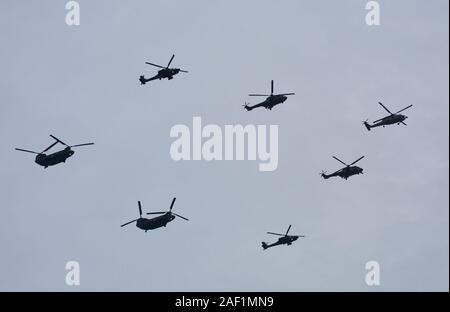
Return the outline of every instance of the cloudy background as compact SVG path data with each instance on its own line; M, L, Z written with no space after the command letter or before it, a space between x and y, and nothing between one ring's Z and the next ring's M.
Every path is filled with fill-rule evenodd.
M381 26L371 28L365 24L365 1L350 0L342 1L155 1L81 0L81 26L72 28L65 24L65 1L7 1L0 1L0 69L0 209L0 291L40 291L345 291L448 291L449 287L449 145L448 1L381 1ZM176 124L191 125L193 116L201 116L204 124L279 124L279 168L273 172L259 172L256 161L199 161L173 162L169 155L171 127ZM72 144L94 141L95 146L78 148L67 163L45 169L34 164L34 155L14 151L15 146L39 151L51 144L50 133ZM190 218L189 223L177 218L165 228L145 233L133 225L121 229L119 225L138 216L137 201L142 200L144 212L166 210L173 196L178 196L174 211ZM268 93L271 79L275 80L275 92L297 92L287 102L271 111L260 109L248 113L241 107L250 92ZM366 130L360 122L368 118L372 121L386 114L376 102L382 101L395 112L410 104L408 125ZM172 64L190 71L170 81L154 81L141 87L137 77L156 73L145 61L166 65L172 53L177 54ZM342 167L331 156L350 162L366 154L360 164L366 173L346 181L339 179L322 180L318 174L322 169L331 172ZM263 251L259 242L276 240L265 231L284 232L292 224L291 233L307 236L293 244ZM381 264L381 287L370 287L365 284L365 262L376 259ZM65 286L65 264L72 259L81 264L81 287Z

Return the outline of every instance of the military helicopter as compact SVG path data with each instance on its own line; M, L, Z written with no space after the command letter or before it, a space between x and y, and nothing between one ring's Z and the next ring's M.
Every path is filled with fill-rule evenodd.
M72 149L73 147L77 147L89 145L93 145L95 143L91 143L79 144L70 146L65 143L59 139L52 135L49 135L56 141L40 153L28 150L17 148L14 149L24 152L32 153L37 155L35 159L35 163L44 167L45 168L55 165L59 163L65 163L66 159L70 157L75 153ZM60 151L47 155L44 153L57 144L58 142L66 146L66 148Z
M321 175L324 179L328 179L332 177L338 176L346 180L351 176L358 174L363 174L363 169L357 166L352 166L355 164L359 161L365 157L364 155L349 165L345 163L339 159L337 157L333 156L334 159L340 162L346 166L346 167L343 168L331 174L327 175L326 172L322 171Z
M402 124L406 126L407 124L404 122L408 117L399 113L413 106L414 105L410 105L395 113L393 113L388 109L380 102L378 102L390 115L387 116L383 118L377 120L372 123L374 124L370 125L367 121L367 120L363 122L363 123L369 131L373 128L382 126L384 127L387 125L395 124L399 125Z
M176 216L188 221L188 219L180 215L173 213L172 209L176 200L175 196L170 206L169 211L165 212L153 212L147 213L147 215L158 214L162 214L162 215L151 219L143 218L142 213L141 203L142 202L138 201L139 213L139 218L126 223L121 225L121 227L125 226L134 222L136 222L136 227L146 231L156 229L162 227L166 227L167 223L168 223L174 220Z
M300 237L306 237L303 235L288 235L290 228L291 230L291 224L288 228L288 231L287 229L286 234L281 234L270 232L266 232L269 234L274 235L281 236L276 243L268 244L264 242L262 242L262 246L265 251L268 248L283 244L290 245Z
M271 93L270 95L264 94L249 94L249 96L266 96L267 98L262 102L258 104L251 106L247 105L250 103L245 103L244 108L248 111L250 111L258 107L263 107L270 110L275 106L279 104L283 103L287 100L287 96L291 95L295 95L295 93L273 94L274 88L274 83L272 79L271 81Z
M146 64L161 68L156 75L150 78L146 79L144 75L140 76L139 80L141 83L141 85L145 85L147 82L158 79L160 80L166 78L170 80L174 78L172 77L180 72L188 73L188 71L182 70L178 68L169 68L170 65L175 55L172 55L172 56L167 66L165 67L155 64L147 62L146 63Z

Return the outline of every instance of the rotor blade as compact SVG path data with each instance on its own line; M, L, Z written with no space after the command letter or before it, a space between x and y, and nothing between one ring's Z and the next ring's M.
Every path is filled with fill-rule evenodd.
M291 229L291 224L288 228L288 229L285 235L287 236L290 229Z
M146 62L146 64L154 66L160 68L164 69L165 67L155 64L148 62Z
M340 162L346 166L350 166L348 165L336 157L334 156L332 156L334 159Z
M142 216L142 212L141 203L139 200L138 203L139 212L140 218Z
M267 234L275 235L280 236L286 236L283 234L275 233L271 232L267 232Z
M173 54L166 68L170 68L169 67L175 55Z
M278 95L285 95L283 96L291 95L295 95L295 93L286 93L282 94L275 94Z
M60 143L66 146L70 146L68 145L59 139L52 135L49 136L51 137Z
M389 111L389 109L387 109L381 102L377 102L390 114L393 115L392 112Z
M408 109L414 105L410 105L397 112L394 114L397 114L407 109Z
M26 152L36 154L42 154L40 153L28 150L23 149L15 148L15 150L22 151L22 152Z
M185 70L181 70L180 68L180 72L188 73L189 72Z
M134 222L138 220L136 219L134 220L133 220L121 225L121 227L125 226Z
M176 197L174 197L170 206L170 209L169 210L171 211L173 207L176 200Z
M408 125L404 122L400 122L404 125L406 126Z
M265 94L249 94L249 96L265 96L266 97L271 95Z
M365 157L366 156L363 156L361 157L349 165L350 166L355 164L359 161Z
M273 95L274 89L274 82L275 81L271 80L271 95Z
M168 212L150 212L145 214L148 214L146 215L159 214L165 214Z
M94 143L86 143L82 144L79 144L71 146L69 147L77 147L90 145L94 145Z
M47 148L40 153L43 153L47 151L57 144L59 142L57 141L52 144Z
M174 213L171 213L174 215L183 219L187 221L188 221L190 220L178 214Z

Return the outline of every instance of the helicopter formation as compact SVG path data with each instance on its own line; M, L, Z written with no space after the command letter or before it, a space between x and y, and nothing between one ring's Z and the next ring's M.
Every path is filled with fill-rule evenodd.
M41 152L37 152L19 148L14 148L19 151L36 154L35 163L45 168L56 165L60 163L65 163L68 158L74 155L72 148L84 146L93 145L94 143L86 143L74 145L69 145L64 142L53 135L50 135L55 141ZM142 217L142 209L141 202L138 200L139 217L121 225L121 227L134 223L136 227L146 232L160 228L165 227L177 217L189 222L187 218L172 212L176 199L174 196L168 211L154 212L147 213L147 215L159 215L153 218L146 218ZM252 105L246 102L243 106L248 111L261 107L271 111L276 105L283 104L288 98L288 96L295 95L295 93L286 93L274 94L274 81L271 79L271 87L270 94L248 94L252 97L267 97L263 102ZM379 102L379 104L390 114L369 124L367 119L363 124L369 131L373 128L390 125L399 124L406 125L405 121L408 117L400 113L412 107L413 105L408 106L393 114L386 106ZM177 68L170 68L170 66L175 56L174 53L165 67L154 63L146 62L149 65L160 68L156 75L150 78L145 78L144 74L138 78L142 86L153 80L160 80L165 79L172 80L174 76L180 73L188 73L188 71ZM325 179L333 177L340 177L346 180L350 177L356 175L363 174L363 168L354 165L366 156L362 156L350 164L344 162L335 156L332 158L346 166L330 174L323 171L319 174ZM304 238L304 235L288 235L292 225L289 226L285 234L281 234L272 232L266 232L271 235L280 236L276 242L270 244L263 242L261 243L263 250L280 245L291 245L300 238ZM46 152L58 144L65 145L64 149L47 155Z

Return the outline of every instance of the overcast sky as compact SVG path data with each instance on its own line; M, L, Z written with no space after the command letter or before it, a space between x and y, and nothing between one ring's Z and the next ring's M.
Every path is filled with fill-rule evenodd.
M71 28L65 24L65 1L0 1L0 140L0 203L2 222L0 229L0 290L37 291L120 291L428 291L449 289L449 123L448 0L419 1L411 0L381 1L381 26L370 27L365 24L365 1L266 1L155 1L81 0L81 26ZM170 156L170 128L176 124L191 125L193 116L201 116L203 124L279 125L279 166L275 172L259 172L255 161L173 161ZM94 146L78 148L68 163L44 169L34 163L34 155L14 151L15 146L40 151L52 143L49 134L54 134L71 145L94 141ZM173 211L189 218L189 222L177 219L161 229L145 233L132 225L123 228L119 225L138 216L137 201L141 199L144 212L167 210L174 195L178 198ZM269 92L271 78L275 80L275 92L296 92L288 101L270 111L261 108L247 113L240 105L251 100L246 94ZM367 131L361 122L368 118L372 121L387 114L376 102L381 101L394 111L413 103L406 126L394 126ZM170 81L155 81L141 87L137 77L156 73L145 61L165 65L174 52L173 65L190 71ZM343 181L338 178L322 180L320 170L335 171L342 166L330 156L335 155L349 163L363 155L367 156L359 164L366 173ZM281 246L263 251L260 242L276 240L265 232L284 232L291 223L291 233L307 235L290 246ZM377 260L381 267L381 286L372 288L365 284L365 262ZM71 287L65 285L66 261L77 260L81 267L81 286Z

